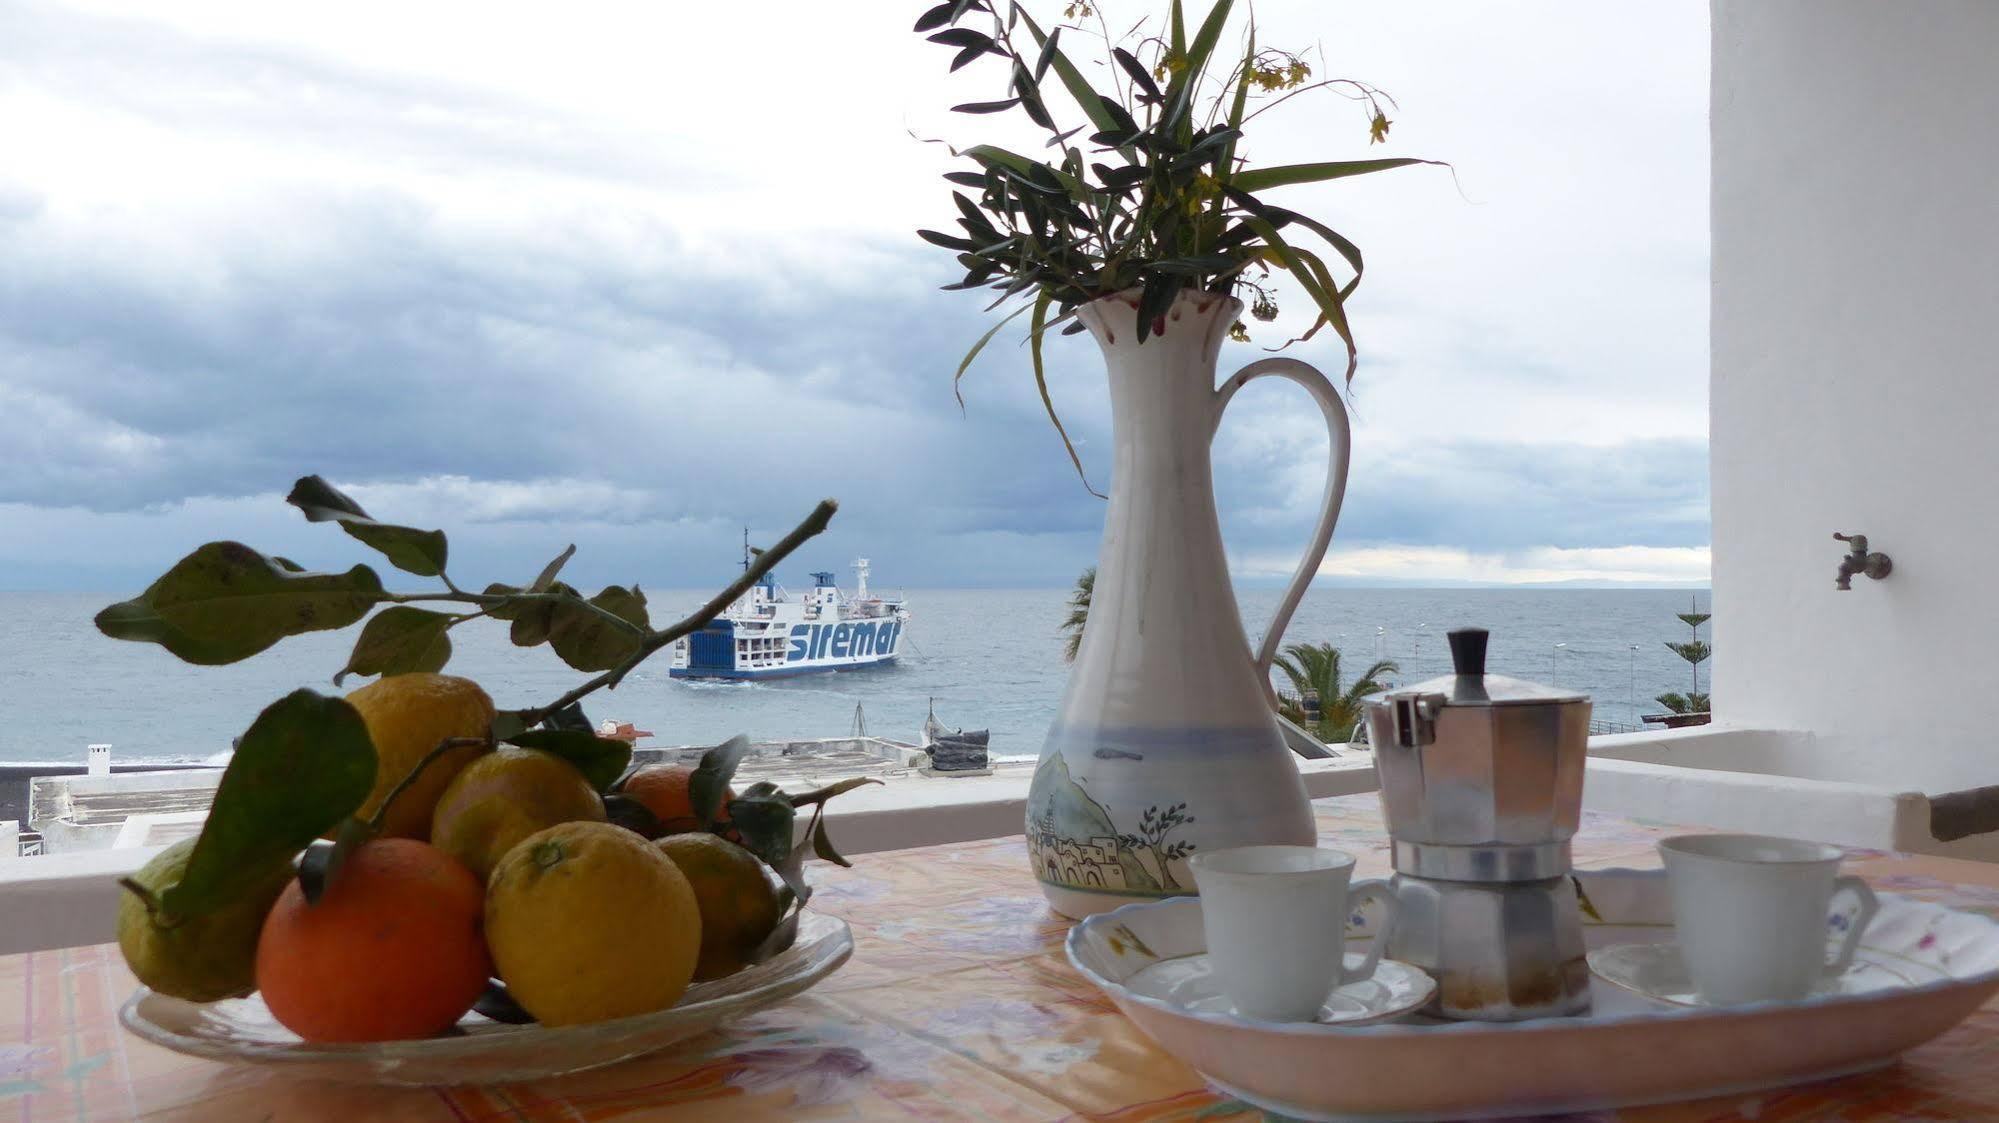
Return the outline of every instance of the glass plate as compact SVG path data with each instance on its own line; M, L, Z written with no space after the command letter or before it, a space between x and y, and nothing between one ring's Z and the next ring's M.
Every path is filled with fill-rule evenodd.
M648 1054L805 991L845 963L854 947L846 922L808 910L801 914L798 937L789 950L726 978L693 985L679 1004L663 1011L579 1026L508 1025L468 1012L453 1032L434 1038L366 1044L308 1044L278 1024L258 996L200 1004L161 995L142 987L120 1009L120 1023L138 1036L176 1052L224 1062L277 1066L299 1075L352 1082L418 1086L527 1081L591 1069Z

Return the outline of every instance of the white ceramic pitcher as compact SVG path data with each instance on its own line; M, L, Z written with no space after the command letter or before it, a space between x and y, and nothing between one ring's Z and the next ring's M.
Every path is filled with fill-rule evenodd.
M1033 868L1053 909L1074 919L1144 898L1194 893L1186 860L1192 853L1256 844L1312 845L1316 831L1302 780L1276 723L1269 674L1285 628L1329 544L1345 488L1351 441L1347 413L1332 383L1312 366L1290 358L1269 358L1246 365L1217 389L1215 379L1219 346L1243 309L1240 301L1205 292L1183 292L1141 345L1137 337L1137 292L1093 301L1077 313L1106 355L1113 413L1114 467L1096 580L1081 647L1033 779L1027 810L1027 838ZM1225 407L1241 386L1263 375L1288 378L1311 392L1332 435L1329 472L1320 520L1258 652L1250 652L1227 570L1212 486L1211 444Z

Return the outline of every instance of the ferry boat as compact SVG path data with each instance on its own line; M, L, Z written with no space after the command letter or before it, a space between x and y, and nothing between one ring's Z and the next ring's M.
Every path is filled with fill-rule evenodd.
M884 665L896 659L910 615L903 598L871 595L868 586L871 565L866 558L855 561L856 589L849 597L836 586L833 572L813 572L814 586L801 597L794 599L769 573L702 630L676 641L670 653L669 672L673 678L751 680ZM749 566L750 552L746 546L745 567Z

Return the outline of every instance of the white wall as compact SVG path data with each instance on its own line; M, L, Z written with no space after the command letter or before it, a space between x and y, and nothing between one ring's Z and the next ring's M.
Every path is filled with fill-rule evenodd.
M1712 388L1713 583L1716 711L1733 724L1812 731L1820 754L1809 774L1933 792L1999 783L1999 653L1999 225L1999 4L1989 0L1714 0L1712 26ZM1896 563L1891 577L1835 593L1836 530L1866 532Z

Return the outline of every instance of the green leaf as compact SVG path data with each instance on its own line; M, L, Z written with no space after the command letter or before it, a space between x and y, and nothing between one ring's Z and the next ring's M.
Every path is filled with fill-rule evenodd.
M1162 94L1153 77L1138 59L1127 50L1121 47L1113 48L1113 56L1120 67L1124 69L1135 85L1145 97L1154 100L1160 99Z
M1254 192L1281 186L1327 181L1420 164L1443 165L1442 161L1407 158L1388 158L1371 160L1326 162L1248 169L1236 173L1230 184L1241 191Z
M1173 134L1181 144L1187 143L1192 131L1190 108L1208 59L1214 49L1231 10L1233 0L1218 0L1197 32L1192 44L1182 50L1177 41L1184 32L1176 0L1174 16L1175 24L1175 51L1183 56L1185 65L1172 76L1157 127Z
M1311 296L1320 311L1320 321L1331 323L1347 345L1347 360L1346 380L1350 383L1357 364L1357 350L1344 314L1339 291L1321 283L1302 253L1289 245L1269 222L1252 214L1243 219L1271 248L1285 268ZM1318 329L1318 322L1301 338L1308 338Z
M638 652L644 631L650 627L645 598L640 589L610 586L588 600L588 604L632 625L637 631L621 628L601 614L573 601L552 603L547 626L548 642L557 655L573 669L588 672L608 670L621 664Z
M972 252L979 249L979 244L969 239L956 237L928 229L917 229L916 234L927 242L940 247L965 252Z
M823 803L836 796L869 785L884 786L884 781L870 777L850 777L792 798L795 805L799 805Z
M529 647L547 642L570 667L584 671L602 671L618 666L638 650L642 633L649 625L644 594L639 590L611 586L585 601L577 590L558 581L548 592L562 598L527 601L505 607L492 614L511 618L510 639L517 646ZM623 628L605 614L630 626Z
M473 1005L473 1010L494 1021L504 1024L529 1024L535 1021L534 1017L514 1000L506 986L498 980L488 980L487 986Z
M1004 149L989 145L978 145L963 151L962 155L978 162L983 166L1010 171L1032 184L1031 178L1036 168L1046 169L1073 198L1088 193L1082 182L1069 173Z
M340 575L292 571L239 542L216 542L203 545L174 565L138 597L107 607L94 618L97 628L111 638L157 643L185 661L206 666L236 662L261 652L287 636L345 627L356 622L387 597L374 571L359 565Z
M526 718L530 711L516 710L498 710L491 729L493 737L499 741L505 741L516 734L526 731L530 726Z
M357 810L372 792L377 766L375 749L360 714L345 701L300 689L267 707L238 741L181 880L160 894L162 911L171 916L197 916L229 905L256 871L267 870L272 862L286 860Z
M649 808L635 798L613 792L604 795L604 804L608 822L633 831L648 839L660 838L665 832L664 826Z
M333 842L317 841L311 844L300 859L297 876L308 904L317 904L331 885L353 850L376 836L376 830L364 820L351 816L340 823Z
M1167 273L1156 273L1146 279L1137 309L1137 336L1141 343L1151 334L1159 334L1163 329L1163 321L1184 283L1184 279Z
M448 553L446 538L442 531L418 529L381 523L371 518L359 505L317 475L299 478L286 500L301 510L310 522L337 521L348 534L384 554L396 567L420 576L437 576L444 570Z
M547 564L527 590L533 592L546 592L554 585L557 575L576 552L576 547L572 542L557 557Z
M722 807L730 784L743 759L748 755L751 746L746 736L738 735L704 752L699 764L689 779L689 801L695 816L704 829L714 822Z
M973 115L991 114L1005 111L1021 103L1021 98L1015 97L996 101L963 103L951 107L951 111Z
M453 651L447 630L458 617L447 614L398 604L385 609L368 620L356 642L346 667L334 676L335 685L340 684L348 674L382 675L441 670L448 662Z
M823 814L815 814L810 827L810 839L814 854L820 858L846 868L852 868L852 863L843 857L833 845L827 833Z
M1052 299L1045 288L1035 298L1029 332L1032 369L1045 411L1054 425L1081 481L1092 494L1104 498L1089 482L1079 456L1053 404L1046 378L1042 342L1047 325L1047 313Z
M928 36L928 41L959 48L978 47L982 49L996 49L995 41L989 36L968 28L951 28Z
M925 11L915 24L913 30L919 33L931 31L944 26L954 18L957 0L943 0L945 1Z
M953 391L962 409L964 405L964 400L958 384L975 358L991 339L1010 321L1029 310L1029 306L1023 305L1007 315L982 334L961 360L953 376Z
M1050 47L1049 38L1032 18L1023 12L1022 17L1037 45L1050 55L1053 68L1067 91L1097 129L1104 132L1116 132L1120 130L1119 121L1106 110L1106 100L1097 94L1079 70L1059 47Z
M796 811L782 792L747 792L728 803L729 822L742 839L744 848L774 868L782 866L792 853Z
M535 606L536 602L529 600L518 600L505 603L485 606L485 612L491 617L505 621L512 621ZM490 597L514 597L527 591L526 589L501 583L490 583L483 591L483 595Z
M503 739L508 744L549 753L565 760L576 767L599 792L605 791L623 775L632 758L632 745L626 741L600 737L592 733L570 730L537 729L513 734Z

